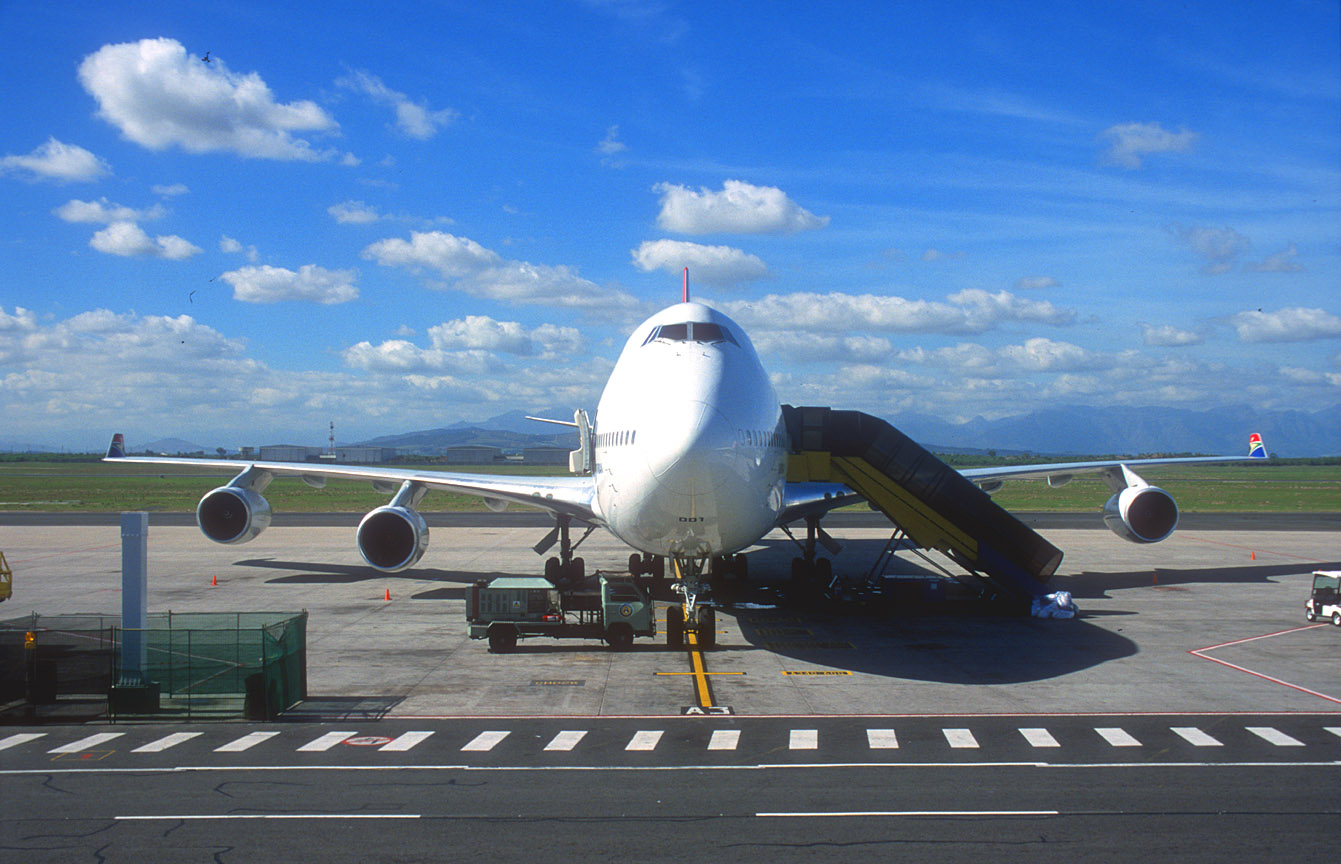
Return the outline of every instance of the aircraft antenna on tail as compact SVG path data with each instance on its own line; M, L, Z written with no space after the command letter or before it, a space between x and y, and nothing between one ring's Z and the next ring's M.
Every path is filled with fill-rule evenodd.
M685 266L683 274L682 302L689 303L688 269Z

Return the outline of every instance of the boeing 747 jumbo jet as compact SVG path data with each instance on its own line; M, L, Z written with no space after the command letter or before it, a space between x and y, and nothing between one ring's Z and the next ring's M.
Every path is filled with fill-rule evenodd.
M271 525L272 511L262 494L275 476L297 476L318 489L330 478L365 480L394 498L364 516L356 531L357 548L370 567L393 574L419 563L429 544L429 527L417 508L428 491L439 489L479 496L494 511L513 504L543 509L555 516L555 528L534 547L539 555L558 544L558 555L546 560L544 574L554 581L582 581L584 564L573 552L592 529L603 527L633 549L628 566L637 575L673 566L684 609L672 608L667 640L678 646L688 631L700 633L699 644L712 644L713 618L706 578L723 572L744 575L744 551L774 529L804 520L808 532L792 576L828 579L831 563L815 555L816 542L835 552L838 546L819 526L819 518L836 507L865 500L884 512L920 546L939 548L968 568L1012 579L1037 595L1062 555L986 498L1008 478L1046 478L1056 486L1083 472L1103 473L1114 493L1103 518L1116 534L1137 542L1158 542L1176 528L1177 508L1169 494L1144 482L1132 466L1192 462L1224 462L1266 456L1256 435L1252 457L1208 457L1062 463L953 471L888 425L866 414L782 406L745 331L725 314L689 299L687 274L682 302L662 310L639 325L626 342L600 399L593 424L580 409L571 421L547 421L575 427L580 445L570 458L571 477L483 475L385 467L249 461L231 482L204 495L197 508L197 522L208 539L228 545L250 541ZM118 433L106 460L238 470L239 461L128 457ZM574 543L569 532L574 524L587 532Z

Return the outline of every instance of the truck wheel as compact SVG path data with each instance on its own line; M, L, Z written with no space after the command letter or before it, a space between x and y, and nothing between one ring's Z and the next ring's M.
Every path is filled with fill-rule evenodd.
M684 637L684 624L683 611L681 607L674 605L667 608L667 630L666 635L668 648L679 649L683 647Z
M710 650L716 646L715 611L712 607L701 607L698 614L697 643L698 647L704 650Z
M1316 619L1316 615L1312 607L1308 607L1305 614L1307 620L1311 622Z
M623 651L630 649L634 639L634 635L630 626L623 623L618 623L611 626L606 632L606 641L612 650Z
M1332 624L1336 626L1341 627L1341 611L1333 612L1331 618Z
M515 648L517 643L517 634L515 629L510 627L494 627L489 630L488 639L491 652L499 654L512 652Z

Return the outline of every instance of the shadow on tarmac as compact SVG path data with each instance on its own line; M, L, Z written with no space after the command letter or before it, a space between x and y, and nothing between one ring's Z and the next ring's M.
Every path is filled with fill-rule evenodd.
M1084 572L1058 580L1058 587L1070 591L1076 599L1108 598L1108 592L1152 587L1176 590L1181 586L1200 584L1247 584L1273 582L1277 577L1296 576L1318 570L1341 570L1341 562L1318 563L1298 562L1287 564L1257 564L1228 568L1175 568L1157 567L1139 571L1117 572Z

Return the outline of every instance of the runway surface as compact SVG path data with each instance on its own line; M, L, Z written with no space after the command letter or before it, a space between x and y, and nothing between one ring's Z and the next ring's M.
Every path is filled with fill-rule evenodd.
M970 602L885 610L858 603L789 605L769 588L795 552L786 536L772 534L751 552L751 573L765 586L718 614L719 649L701 655L712 709L734 713L704 717L687 654L646 639L620 654L592 640L523 642L516 654L496 656L464 633L464 593L475 579L539 569L530 547L548 526L531 514L432 516L432 545L420 568L388 577L361 565L346 517L278 517L270 530L246 547L217 547L174 519L150 519L150 610L309 610L309 698L279 723L15 723L0 727L0 848L27 861L457 860L477 856L652 861L702 857L752 861L867 861L873 856L989 860L1332 860L1335 846L1326 829L1341 813L1341 628L1303 621L1311 569L1341 569L1335 515L1185 519L1179 534L1153 547L1124 543L1089 519L1040 517L1036 527L1067 553L1055 583L1075 594L1083 615L1072 622L1002 616ZM114 521L0 515L0 546L15 571L15 599L0 609L4 616L119 609L120 537ZM864 513L825 525L845 545L834 570L858 576L878 557L888 532ZM628 552L599 531L581 548L590 569L619 567ZM894 572L922 573L925 562L900 554Z

